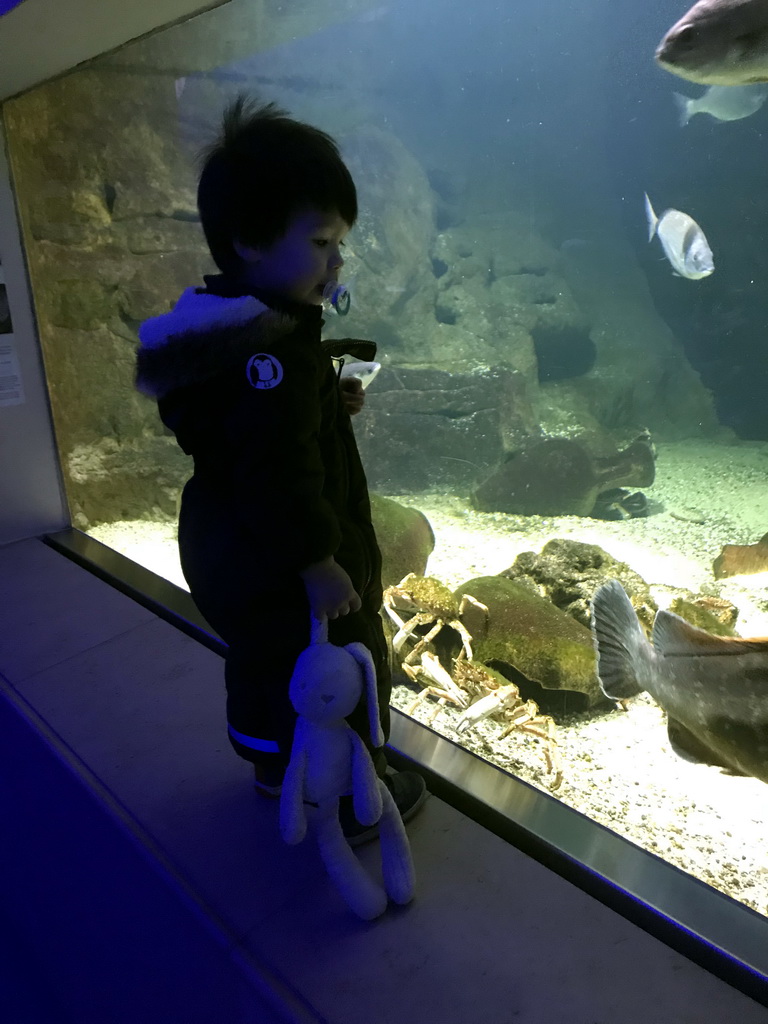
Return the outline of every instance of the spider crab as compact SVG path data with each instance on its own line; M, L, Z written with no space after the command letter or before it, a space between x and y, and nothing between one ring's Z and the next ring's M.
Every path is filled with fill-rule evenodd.
M462 648L459 656L472 660L471 636L461 620L465 610L470 603L488 615L488 608L469 595L464 595L459 602L447 586L435 578L410 573L397 584L386 589L383 596L384 609L398 628L392 642L395 653L399 655L402 648L420 626L431 626L426 635L420 636L414 646L403 659L404 666L417 664L421 655L444 626L450 626L458 632L461 638ZM400 613L411 616L404 621Z
M487 607L468 594L459 601L446 586L436 579L411 573L395 586L388 587L384 593L384 609L397 628L392 644L395 653L401 657L401 667L410 679L423 687L405 712L411 715L420 703L430 695L438 699L428 723L432 721L441 707L449 703L462 710L455 729L460 733L488 717L499 716L507 723L498 739L503 739L514 731L523 731L544 741L544 755L552 789L558 789L562 779L554 721L550 716L541 714L534 700L523 701L517 686L492 669L473 659L471 635L462 621L462 616L469 604L488 615ZM429 647L444 626L450 626L459 633L461 648L449 673ZM428 627L426 635L415 634L418 627ZM404 654L400 653L410 643L414 645Z
M478 699L463 711L456 726L456 731L460 733L488 717L500 716L508 723L498 737L499 741L518 729L544 741L544 755L551 789L556 790L562 782L562 767L559 755L555 722L551 716L540 714L538 706L534 700L521 701L518 685L481 663L456 659L454 666L454 681L467 692L478 695Z
M406 711L411 715L419 703L429 695L439 698L435 712L448 701L463 709L468 706L468 697L454 682L435 654L427 649L444 626L453 627L459 634L462 644L458 659L472 659L471 635L460 619L469 603L487 613L487 607L467 594L459 601L443 583L435 578L410 573L397 584L386 589L383 596L384 609L397 628L392 644L395 654L401 657L401 667L411 680L419 683L424 687ZM416 634L414 646L403 656L400 651L414 638L415 631L422 626L429 627L425 635Z

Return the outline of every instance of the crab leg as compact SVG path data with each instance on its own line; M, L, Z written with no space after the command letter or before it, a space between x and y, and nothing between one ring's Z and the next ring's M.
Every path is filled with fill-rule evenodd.
M420 639L406 657L406 661L412 664L416 661L423 650L437 635L443 627L443 623L438 621L429 632Z
M395 623L399 630L403 629L405 625L405 621L385 602L383 606L385 611L392 621Z
M467 706L467 696L456 684L449 673L445 670L436 656L428 652L424 652L421 656L421 669L426 678L443 690L453 702L463 709Z
M430 617L421 612L417 613L405 622L398 617L395 613L390 611L391 616L395 621L399 623L400 628L393 638L392 643L393 650L398 653L403 645L411 636L416 628L423 623L430 621Z
M443 705L449 700L455 703L454 698L448 693L435 686L430 685L422 689L412 703L406 707L405 711L407 715L412 715L417 707L420 705L427 696L434 696L438 698L438 703L437 708L439 711L439 706Z
M498 735L500 740L517 729L544 740L544 756L548 772L551 777L549 783L550 787L553 791L559 788L562 782L562 765L559 753L558 741L555 732L555 724L551 716L538 716L530 717L527 713L514 719L503 732Z
M462 650L459 654L459 658L466 657L467 660L473 660L473 654L471 646L472 637L464 625L457 619L449 621L448 625L457 631L460 635L462 643Z
M555 724L553 720L547 716L548 720L547 725L547 732L544 737L545 739L544 753L547 769L551 774L550 787L553 790L558 789L562 781L563 775L562 766L557 739L555 735Z
M487 629L490 613L488 608L485 604L468 594L463 594L459 607L459 619L462 619L468 605L470 605L482 612L484 616L484 632L487 632Z
M456 731L460 733L464 731L469 727L490 716L501 712L513 705L519 698L519 688L512 682L509 686L501 687L475 702L462 714L456 726Z
M403 663L403 669L413 681L419 681L422 676L429 682L412 703L406 709L406 713L411 714L426 696L431 695L439 698L439 705L449 701L461 708L465 708L467 699L465 695L442 666L437 658L428 652L424 652L421 657L421 665L417 667Z

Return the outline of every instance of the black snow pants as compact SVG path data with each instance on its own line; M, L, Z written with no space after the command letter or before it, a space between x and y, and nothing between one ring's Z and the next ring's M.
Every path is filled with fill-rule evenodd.
M271 769L284 769L290 757L296 717L287 689L297 658L310 642L310 611L303 583L296 571L276 572L270 558L271 571L266 574L261 549L253 543L253 536L231 521L224 527L217 502L210 502L193 476L184 489L179 526L179 546L182 568L193 598L201 614L228 645L225 666L228 732L233 748L244 759ZM379 612L382 598L377 551L373 579L364 581L356 564L343 564L362 600L361 610L329 621L329 641L341 646L357 640L370 649L376 671L379 712L385 740L389 738L391 681L388 650ZM346 721L360 735L372 757L378 774L383 776L387 766L382 748L373 748L364 697Z

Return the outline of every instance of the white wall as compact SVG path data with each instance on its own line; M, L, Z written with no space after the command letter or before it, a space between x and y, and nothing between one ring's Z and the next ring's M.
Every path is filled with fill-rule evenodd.
M182 20L200 11L220 5L227 0L154 0L150 3L145 0L25 0L17 8L0 18L0 100L6 99L85 61L171 22Z
M0 353L10 342L18 364L24 400L19 401L9 392L0 390L0 544L64 527L70 522L63 495L46 386L15 207L10 185L4 137L0 123L0 265L5 281L13 326L13 335L0 335ZM0 370L8 370L7 355L0 355Z

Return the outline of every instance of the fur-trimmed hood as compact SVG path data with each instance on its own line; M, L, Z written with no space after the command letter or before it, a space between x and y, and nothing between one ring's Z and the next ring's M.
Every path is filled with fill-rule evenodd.
M140 346L137 350L136 386L139 391L152 398L159 399L176 389L197 384L221 372L242 356L244 341L269 349L269 343L295 329L296 321L292 316L272 309L252 295L225 297L191 287L184 291L171 311L145 321L139 329Z

